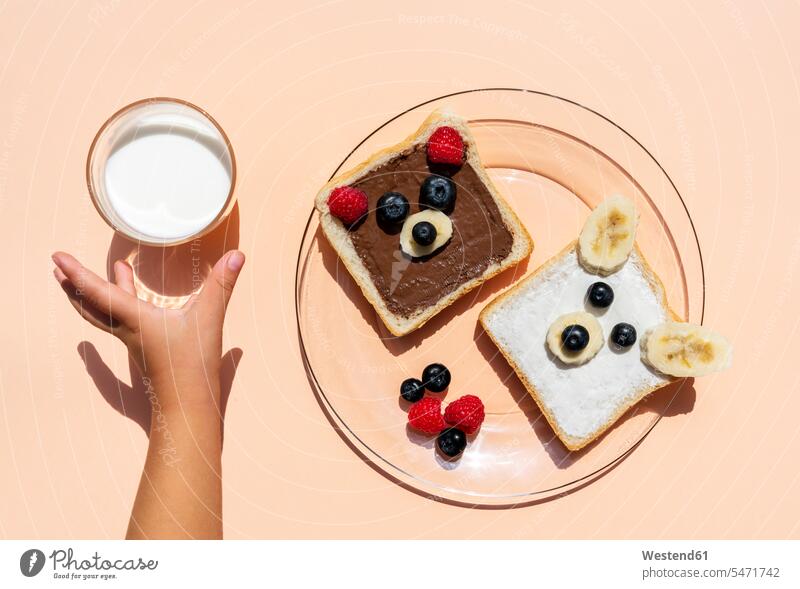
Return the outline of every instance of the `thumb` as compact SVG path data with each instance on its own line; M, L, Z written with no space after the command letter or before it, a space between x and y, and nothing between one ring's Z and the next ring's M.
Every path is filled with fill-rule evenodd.
M245 262L245 256L241 251L233 250L223 255L217 262L208 276L202 290L199 294L197 302L209 311L218 309L225 310L231 297L236 281Z

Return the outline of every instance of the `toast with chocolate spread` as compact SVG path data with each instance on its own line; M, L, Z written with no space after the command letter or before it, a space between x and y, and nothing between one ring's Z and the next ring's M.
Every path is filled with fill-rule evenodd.
M400 336L412 332L459 298L495 275L529 256L533 246L530 236L516 215L496 189L482 165L474 139L464 119L450 113L435 110L415 133L397 145L381 150L359 165L329 181L318 193L315 202L322 230L355 281L391 333Z

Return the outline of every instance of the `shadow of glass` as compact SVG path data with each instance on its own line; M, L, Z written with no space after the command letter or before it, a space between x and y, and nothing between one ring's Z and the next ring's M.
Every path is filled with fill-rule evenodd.
M109 280L113 280L113 268L114 262L121 259L127 261L134 270L134 278L139 298L165 308L176 308L181 306L192 294L198 290L216 262L225 252L238 247L239 241L239 204L235 204L231 213L224 221L205 236L177 246L165 247L144 245L115 233L108 251L106 269Z

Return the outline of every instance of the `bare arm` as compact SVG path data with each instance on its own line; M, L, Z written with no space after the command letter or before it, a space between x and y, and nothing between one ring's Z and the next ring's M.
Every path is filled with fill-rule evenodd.
M149 446L127 533L128 539L156 539L161 538L210 539L222 537L221 470L221 416L213 405L206 407L183 406L177 405L154 406L152 415ZM179 390L207 388L202 378L175 383L155 378L144 384L179 398ZM169 390L173 385L178 390Z
M200 293L195 295L180 309L161 309L136 298L132 269L122 261L115 264L115 283L111 284L92 273L68 254L58 253L53 256L56 267L54 273L73 305L88 322L122 339L142 372L143 384L152 409L148 450L126 537L155 539L222 538L221 459L222 420L220 398L220 361L222 346L222 328L226 307L244 260L243 254L235 251L227 254L216 264Z

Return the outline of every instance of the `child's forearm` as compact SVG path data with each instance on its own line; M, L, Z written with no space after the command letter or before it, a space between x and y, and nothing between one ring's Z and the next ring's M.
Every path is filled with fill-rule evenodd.
M145 464L132 512L127 534L127 538L222 538L221 467L221 417L219 409L219 375L198 374L194 377L176 382L171 377L144 381L152 407L149 445ZM208 403L180 403L189 391L197 393L201 388L203 392L201 397L210 399Z
M144 384L152 409L149 447L127 534L129 538L222 538L221 453L220 357L222 353L222 328L227 306L245 259L242 253L234 250L227 253L215 264L200 290L192 295L180 308L162 308L137 298L133 267L121 261L114 263L114 282L110 283L81 265L73 256L60 251L53 254L54 275L77 312L92 325L116 336L124 342L132 359L146 376Z

